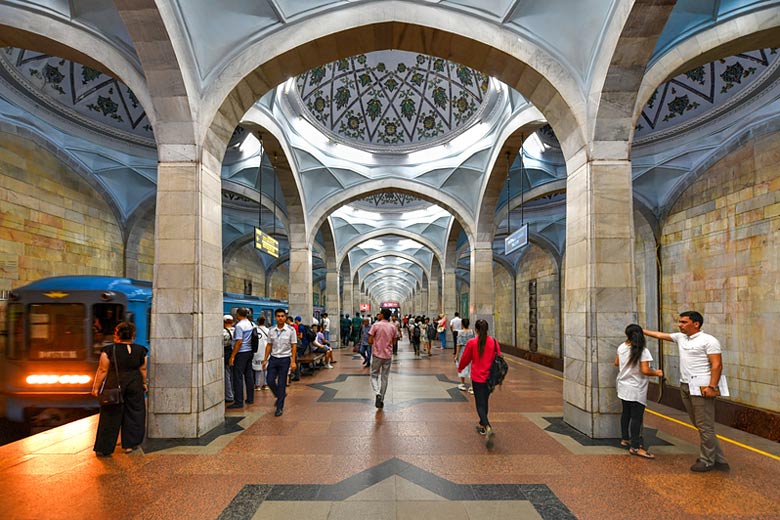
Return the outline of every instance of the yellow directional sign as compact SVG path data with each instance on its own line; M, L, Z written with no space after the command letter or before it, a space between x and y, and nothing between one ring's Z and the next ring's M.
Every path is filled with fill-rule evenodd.
M279 258L279 252L278 241L260 229L255 227L255 248L276 258Z

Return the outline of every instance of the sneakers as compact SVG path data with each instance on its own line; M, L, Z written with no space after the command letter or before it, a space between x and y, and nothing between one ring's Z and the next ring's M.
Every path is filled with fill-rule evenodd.
M714 467L714 469L721 471L729 471L730 467L728 463L726 462L715 462Z
M468 393L473 395L474 393L473 387L471 387L468 389Z
M493 440L494 432L491 426L489 424L486 428L486 445L487 449L492 449L493 447L494 442Z
M478 433L483 436L487 434L487 429L485 428L480 425L476 427L477 434Z
M241 409L244 407L243 404L234 403L227 406L225 407L228 409Z
M276 409L275 414L273 414L277 417L282 416L283 412L283 410L281 409Z
M468 388L465 384L461 383L462 384L459 384L457 388L462 391L466 391Z
M375 400L375 404L376 408L381 409L383 408L383 401L381 395L377 395Z
M328 364L324 367L328 369L333 369L334 367L330 364Z
M260 389L263 391L265 391L269 390L269 389L268 385L262 385Z
M715 469L715 464L708 464L701 460L697 460L695 464L690 467L690 470L694 472L708 472Z

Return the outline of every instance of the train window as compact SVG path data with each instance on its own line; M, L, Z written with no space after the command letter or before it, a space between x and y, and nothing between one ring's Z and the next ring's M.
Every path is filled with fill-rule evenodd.
M124 319L124 308L121 304L105 303L92 305L92 353L98 356L104 345L113 343L114 331L116 325Z
M24 351L24 345L23 341L24 335L24 322L23 305L17 303L8 305L7 312L8 333L7 340L7 347L6 354L9 359L19 359Z
M28 358L34 360L63 359L84 359L86 350L84 325L86 314L84 304L30 304L28 341L29 351Z

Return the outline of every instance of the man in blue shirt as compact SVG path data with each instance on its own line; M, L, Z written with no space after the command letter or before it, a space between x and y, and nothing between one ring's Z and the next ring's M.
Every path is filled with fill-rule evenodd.
M232 368L234 402L226 408L244 408L244 386L246 389L246 404L254 404L254 374L252 366L253 353L251 343L251 336L255 325L248 319L249 311L245 308L240 308L236 311L239 322L235 325L233 350L230 356L229 363Z

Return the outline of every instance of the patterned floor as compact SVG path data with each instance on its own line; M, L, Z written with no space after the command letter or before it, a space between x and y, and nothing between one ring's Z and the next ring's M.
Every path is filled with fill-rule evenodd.
M227 413L225 426L198 441L147 441L142 451L98 460L91 451L96 423L93 417L0 448L0 510L4 519L74 518L225 519L439 519L542 518L546 519L707 518L780 518L780 461L730 443L723 444L733 470L696 475L687 469L696 460L697 432L682 424L647 411L645 439L658 459L650 461L631 456L613 440L591 440L563 423L561 374L512 358L506 383L491 398L490 419L497 433L491 450L474 430L477 420L472 396L460 390L451 351L435 349L432 358L415 359L404 344L393 366L384 410L375 409L367 371L350 351L337 351L335 370L321 370L292 384L283 417L273 417L273 398L268 391L257 393L255 404ZM778 453L764 441L743 434L740 442ZM654 410L671 416L675 412L652 404ZM726 437L735 433L727 428L718 428Z

